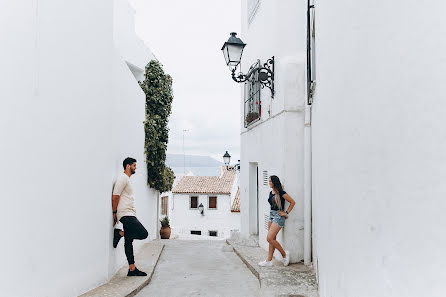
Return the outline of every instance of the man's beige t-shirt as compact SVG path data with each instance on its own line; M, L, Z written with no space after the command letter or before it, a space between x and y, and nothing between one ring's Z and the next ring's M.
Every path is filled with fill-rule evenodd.
M136 216L136 210L134 206L133 190L130 182L130 178L123 172L117 179L113 191L113 195L120 195L119 203L117 209L117 219L119 220L125 216Z

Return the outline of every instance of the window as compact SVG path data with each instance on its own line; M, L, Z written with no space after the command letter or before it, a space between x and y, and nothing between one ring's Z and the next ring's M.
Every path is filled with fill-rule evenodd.
M201 235L201 231L196 230L192 230L190 231L192 235Z
M217 237L218 236L218 232L216 231L209 231L209 236L212 236Z
M270 221L270 216L269 212L267 213L265 213L264 216L264 229L267 230L268 230L268 225Z
M197 209L198 207L198 197L196 196L191 196L190 199L190 209Z
M161 197L161 215L167 215L168 203L168 196L165 196Z
M249 76L249 80L245 83L244 88L244 125L246 129L250 124L260 120L261 116L261 100L260 95L261 85L258 76L260 72L252 70L260 67L260 62L259 60L254 64L253 64L247 74Z
M263 173L263 185L268 186L269 184L269 178L268 171L264 170Z
M217 207L217 197L215 196L210 196L209 199L208 203L209 201L208 208L211 209L216 209Z

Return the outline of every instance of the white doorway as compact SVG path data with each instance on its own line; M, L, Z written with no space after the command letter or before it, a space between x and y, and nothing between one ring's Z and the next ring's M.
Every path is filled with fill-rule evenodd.
M249 233L255 235L259 235L259 186L258 167L258 163L254 162L250 162L249 165L249 223Z

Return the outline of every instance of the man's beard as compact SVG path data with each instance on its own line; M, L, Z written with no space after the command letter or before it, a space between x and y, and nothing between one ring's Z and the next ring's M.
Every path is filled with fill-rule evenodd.
M135 174L135 170L131 169L131 173L132 175Z

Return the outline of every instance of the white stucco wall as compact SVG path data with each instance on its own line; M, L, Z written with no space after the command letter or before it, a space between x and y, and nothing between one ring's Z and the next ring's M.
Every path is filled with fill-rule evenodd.
M239 173L236 169L236 174L231 190L230 199L231 207L234 202L235 198L236 197L239 186Z
M365 1L355 2L342 0L338 1L316 1L317 85L313 117L313 207L315 267L317 267L321 297L355 297L384 296L388 297L445 296L446 239L444 235L446 200L446 173L445 102L446 86L444 82L446 70L446 22L444 17L445 1L429 1L423 4L415 1Z
M259 167L259 242L263 248L268 249L266 238L267 231L264 227L265 214L269 215L269 204L267 200L270 189L268 185L263 185L263 171L267 171L268 177L273 174L279 176L286 190L296 202L296 206L286 223L286 227L278 234L278 239L291 254L291 262L300 261L303 257L303 142L305 87L305 77L306 23L305 19L296 18L297 13L306 14L306 3L290 0L281 1L261 0L254 16L249 23L248 6L248 0L243 0L242 5L242 32L239 36L247 45L244 51L242 61L242 69L245 74L251 65L259 58L263 64L268 58L275 57L275 95L273 100L269 89L265 88L261 90L262 113L262 121L251 125L247 130L243 126L243 117L241 123L241 159L240 186L242 222L241 227L242 235L247 236L257 233L256 181L254 168ZM241 103L241 114L243 115L244 101L242 98Z
M158 209L159 213L158 212L159 219L161 219L166 215L161 214L162 210L162 202L161 197L166 196L168 197L167 208L167 215L170 220L171 215L171 211L174 207L174 203L172 190L168 192L164 192L160 194L159 205ZM172 187L172 189L176 186L183 176L194 176L194 174L190 171L189 171L185 174L176 174L175 177ZM161 227L160 223L159 222L159 227Z
M144 80L144 73L146 64L152 59L156 59L152 52L148 49L142 40L135 34L135 23L134 18L135 12L127 0L114 0L114 28L113 32L114 36L115 44L118 53L125 61L137 80Z
M181 234L190 234L191 229L192 230L202 231L201 235L208 235L208 231L218 231L218 237L227 238L231 235L231 230L240 230L240 213L235 212L231 212L231 206L230 195L219 195L209 194L211 195L195 194L188 195L184 194L177 194L173 193L174 206L170 211L171 213L170 218L171 222L172 235ZM202 215L198 209L190 209L190 196L198 196L198 206L201 202L204 207L204 215ZM217 196L217 209L209 209L208 196Z
M1 259L0 280L1 296L76 296L106 281L125 260L122 244L116 250L112 248L111 192L114 179L122 170L123 157L132 156L138 160L138 173L133 178L138 216L152 236L156 223L153 218L156 213L155 193L147 188L144 168L143 141L144 97L126 64L114 50L113 29L113 3L105 0L96 1L94 5L88 1L70 1L41 0L28 2L11 0L0 9L0 37L2 41L0 60L1 97L0 120L0 160L4 167L0 174L2 193L0 199L3 211L2 218L5 225L2 244L0 248Z

